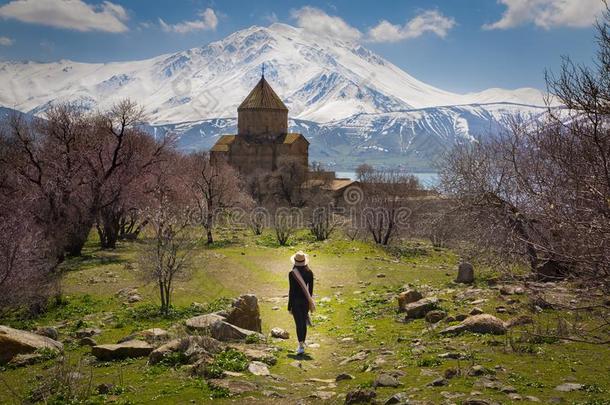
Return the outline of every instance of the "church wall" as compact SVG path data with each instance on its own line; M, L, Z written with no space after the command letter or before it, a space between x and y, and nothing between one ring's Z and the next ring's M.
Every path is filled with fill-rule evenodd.
M288 129L288 111L282 110L248 109L238 111L238 135L257 135L272 134L277 135L287 133Z

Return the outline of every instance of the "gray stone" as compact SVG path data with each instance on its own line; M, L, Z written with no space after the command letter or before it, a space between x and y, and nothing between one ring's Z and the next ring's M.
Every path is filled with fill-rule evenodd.
M98 345L97 344L97 343L93 338L89 337L84 337L79 340L79 345L84 346L90 346L90 347Z
M458 269L458 273L457 277L455 281L458 283L470 284L474 282L474 269L471 263L464 262L459 265Z
M409 319L422 318L430 311L434 310L438 303L438 298L434 297L427 297L419 300L405 305L404 309L406 313L406 318Z
M345 401L345 405L358 404L364 404L371 403L375 400L376 396L376 392L374 390L366 389L357 389L347 393Z
M269 369L265 363L258 361L253 361L249 364L248 368L248 372L249 370L253 375L262 376L266 376L270 375Z
M64 351L62 343L41 335L0 325L0 364L8 362L14 357L19 354L23 354L32 353L41 349L48 349L53 350L59 353Z
M469 313L469 315L476 315L483 314L484 312L481 308L477 307L474 307Z
M416 290L411 289L400 293L397 298L398 302L398 307L400 311L405 311L405 306L410 303L415 302L423 298L422 294Z
M446 317L446 312L441 310L433 310L426 313L425 318L427 322L432 323L437 323L441 321L442 319Z
M407 393L405 392L401 392L393 395L388 399L385 401L384 405L405 404L409 403L409 397Z
M459 334L466 331L476 333L501 335L506 333L506 327L503 321L489 314L481 314L469 317L462 322L460 324L443 329L440 333L443 335L452 335Z
M214 338L221 341L241 340L251 335L257 335L261 340L265 338L263 335L255 331L241 328L226 321L224 317L215 313L211 313L188 319L185 322L188 329L201 333L210 335Z
M36 334L48 337L49 338L55 340L57 340L59 336L57 329L53 327L38 327L35 331Z
M575 383L564 383L555 387L556 392L557 391L564 392L568 392L581 390L585 387L584 386L583 384Z
M97 335L101 334L101 330L97 328L84 328L76 331L74 335L77 338L91 337Z
M448 385L448 380L447 380L444 378L438 378L426 385L433 387L443 386Z
M227 322L240 328L255 331L260 333L262 330L260 314L257 297L252 294L246 294L238 297L233 301L232 308L228 311L226 319Z
M145 341L136 340L132 340L119 344L110 344L93 346L91 353L99 360L106 361L129 358L144 357L149 355L155 348Z
M484 367L480 365L473 365L468 372L468 375L471 376L479 376L483 375L488 374L488 370Z
M337 382L341 381L350 380L354 379L354 376L350 374L345 373L341 373L336 376L335 381Z
M231 395L239 395L243 394L247 392L254 392L258 390L258 386L256 384L246 381L241 380L225 379L211 379L206 382L212 387L223 388L228 390Z
M374 387L393 387L395 388L401 385L400 381L398 379L391 375L386 373L383 373L378 375L373 384Z
M278 327L275 327L271 329L271 336L275 338L285 339L289 339L289 332L283 329Z

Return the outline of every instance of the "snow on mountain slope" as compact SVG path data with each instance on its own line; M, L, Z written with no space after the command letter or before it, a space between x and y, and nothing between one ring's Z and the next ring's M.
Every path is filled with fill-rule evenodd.
M477 104L441 107L432 107L384 113L357 114L344 119L322 124L310 121L291 119L289 123L290 130L302 133L310 142L310 160L323 162L332 167L351 168L364 161L374 162L378 164L393 165L409 163L412 167L429 170L439 155L453 144L471 141L479 137L489 136L507 127L507 119L517 113L522 114L525 119L537 119L545 112L545 108L505 103L482 105ZM220 135L236 132L236 119L230 118L154 126L150 128L151 132L158 134L172 132L181 134L179 141L179 147L184 150L197 150L210 148Z
M236 108L259 78L262 64L266 65L266 77L290 109L290 116L297 119L321 122L330 122L362 113L386 113L399 110L463 104L509 102L532 105L543 105L542 94L534 89L503 90L491 89L478 93L460 95L444 91L416 80L396 66L360 45L327 38L312 37L301 29L277 23L267 27L254 26L234 33L222 40L197 48L140 61L97 64L62 61L50 63L0 63L0 105L39 114L52 103L76 100L91 108L105 108L118 99L129 97L145 105L151 124L166 124L236 116Z

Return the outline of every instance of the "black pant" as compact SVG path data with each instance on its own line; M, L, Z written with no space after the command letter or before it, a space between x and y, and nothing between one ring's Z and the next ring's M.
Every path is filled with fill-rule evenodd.
M296 327L297 337L299 342L305 342L307 331L307 323L309 307L307 302L303 302L295 301L292 306L292 314L294 318Z

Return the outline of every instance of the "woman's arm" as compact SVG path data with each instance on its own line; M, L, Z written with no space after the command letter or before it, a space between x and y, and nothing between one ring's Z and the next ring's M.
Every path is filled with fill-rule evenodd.
M293 295L294 289L293 285L294 283L293 279L292 272L289 272L288 276L289 282L289 288L288 307L288 311L291 312L292 307Z
M309 284L309 292L312 297L313 297L314 281L313 271L311 274L311 282Z

